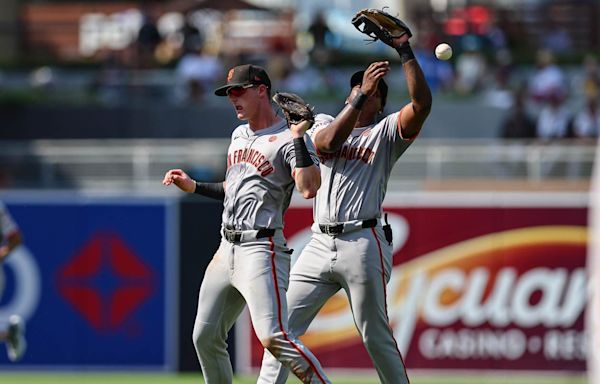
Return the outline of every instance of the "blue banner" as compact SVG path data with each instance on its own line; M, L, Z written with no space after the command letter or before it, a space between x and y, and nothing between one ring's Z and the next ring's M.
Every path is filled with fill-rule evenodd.
M121 201L88 198L71 201L5 201L9 210L21 229L24 237L24 246L11 255L3 267L6 283L0 298L0 323L5 324L10 314L16 312L26 320L28 348L23 359L15 365L55 366L140 367L164 367L168 365L171 337L168 333L170 326L168 315L176 313L169 306L170 279L169 274L174 268L167 262L171 248L169 210L170 206L166 200L157 199ZM0 365L11 366L5 354L0 351ZM168 262L176 265L176 258L172 257Z

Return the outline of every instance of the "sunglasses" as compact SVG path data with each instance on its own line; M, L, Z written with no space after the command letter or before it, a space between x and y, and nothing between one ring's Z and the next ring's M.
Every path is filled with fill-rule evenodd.
M252 88L258 86L253 84L249 84L249 85L230 87L226 92L228 96L240 97L246 93L247 89Z

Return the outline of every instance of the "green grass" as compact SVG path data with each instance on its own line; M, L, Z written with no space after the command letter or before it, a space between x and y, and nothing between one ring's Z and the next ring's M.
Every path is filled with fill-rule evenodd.
M0 373L0 383L5 384L103 384L108 383L119 384L204 384L200 374L182 374L178 375L158 373L154 374L146 373L109 374L89 373L64 373L41 372L37 373ZM529 376L488 376L475 374L471 376L456 376L452 375L436 376L422 376L412 375L411 384L585 384L585 379L581 377L551 377ZM380 382L375 378L358 376L353 378L339 376L331 378L334 384L375 384ZM234 384L251 384L257 382L255 377L234 379ZM295 379L290 379L288 383L300 383Z

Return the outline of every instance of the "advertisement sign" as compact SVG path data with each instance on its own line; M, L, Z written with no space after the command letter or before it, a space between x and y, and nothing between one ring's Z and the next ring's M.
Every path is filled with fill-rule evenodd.
M24 244L8 259L3 268L6 279L6 286L0 301L0 322L4 324L12 313L21 314L26 324L28 348L23 360L9 366L16 367L25 365L46 366L100 366L104 367L167 366L171 350L167 314L173 312L168 299L173 269L167 262L171 246L169 233L171 224L169 205L163 200L151 199L133 201L74 198L55 201L34 200L4 201L23 232ZM0 352L0 365L9 365L6 355Z
M387 288L388 313L395 338L409 369L506 370L541 370L586 371L586 342L583 325L586 296L587 207L569 203L540 204L538 199L530 204L512 200L510 204L445 204L442 198L434 204L388 204L385 208L394 231L394 255L392 276ZM344 291L340 291L324 306L302 339L327 368L357 369L373 367L355 326ZM292 207L286 217L288 240L296 256L310 237L311 207ZM263 349L253 335L249 370L259 369Z

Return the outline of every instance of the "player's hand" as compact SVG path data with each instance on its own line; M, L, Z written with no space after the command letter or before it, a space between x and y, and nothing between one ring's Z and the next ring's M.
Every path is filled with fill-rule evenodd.
M382 61L380 62L374 62L365 70L360 88L362 93L368 96L373 95L376 91L378 86L379 80L385 76L390 70L389 61Z
M409 36L405 34L397 38L393 38L392 41L394 48L398 48L399 47L403 44L409 41L410 37Z
M192 193L195 191L196 185L195 181L186 174L183 170L179 169L173 169L166 172L163 181L163 185L168 186L174 184L180 189L185 192Z
M2 245L4 246L0 246L0 265L8 255L10 252L10 248L6 245Z
M307 130L311 127L312 123L308 121L304 120L297 124L290 124L289 128L292 134L293 138L302 138Z

